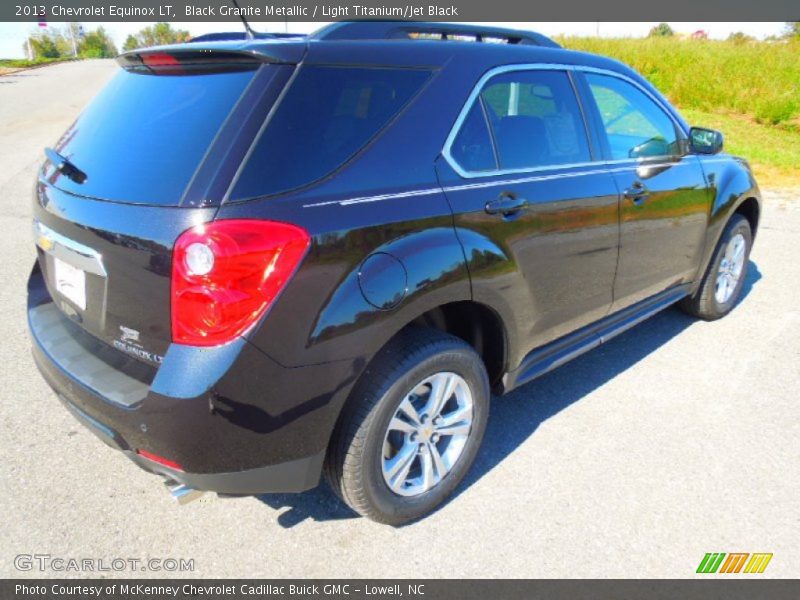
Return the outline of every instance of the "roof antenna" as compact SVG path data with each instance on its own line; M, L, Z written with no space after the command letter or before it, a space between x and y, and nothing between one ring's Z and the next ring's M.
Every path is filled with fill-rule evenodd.
M247 39L253 39L257 36L244 16L244 12L239 5L237 0L230 0L237 10L238 15L243 24L246 31L246 35Z

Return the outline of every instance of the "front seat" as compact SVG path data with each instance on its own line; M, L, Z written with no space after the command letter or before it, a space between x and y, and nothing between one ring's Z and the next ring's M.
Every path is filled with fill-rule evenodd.
M543 120L534 116L520 115L504 116L497 123L495 129L495 136L502 169L518 169L547 164L546 158L549 152L547 144L546 131Z

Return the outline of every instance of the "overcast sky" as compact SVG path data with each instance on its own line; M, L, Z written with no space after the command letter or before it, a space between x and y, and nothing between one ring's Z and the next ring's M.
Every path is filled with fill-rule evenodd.
M524 29L531 29L549 35L559 34L593 36L599 34L605 37L630 37L645 36L655 23L622 23L612 22L602 23L586 22L580 23L518 22L516 23L492 23L486 25L503 26ZM711 38L724 39L732 32L741 31L758 38L781 34L785 23L739 23L735 22L715 23L699 23L669 23L675 31L689 33L699 30L705 30ZM30 31L38 30L38 25L27 23L5 23L0 23L0 58L24 58L23 45L26 37ZM103 26L110 34L120 49L127 36L151 24L134 22L115 22L111 23L85 23L87 29ZM287 31L308 34L326 23L291 22L287 24L281 23L253 23L253 28L259 31ZM216 31L237 31L241 26L237 21L223 23L173 23L174 27L187 30L194 35ZM52 23L49 27L57 27L63 25Z

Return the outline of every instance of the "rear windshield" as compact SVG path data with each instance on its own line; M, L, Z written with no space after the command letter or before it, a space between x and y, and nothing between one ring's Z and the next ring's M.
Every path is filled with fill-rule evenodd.
M256 71L247 71L182 75L159 75L122 71L115 76L64 135L56 149L87 175L86 182L79 184L65 177L58 177L55 185L67 191L86 196L121 202L163 205L177 205L199 164L218 131Z
M395 116L423 85L430 75L430 71L392 68L369 68L306 66L300 71L258 140L231 194L231 200L240 200L282 192L311 183L333 172L356 154Z

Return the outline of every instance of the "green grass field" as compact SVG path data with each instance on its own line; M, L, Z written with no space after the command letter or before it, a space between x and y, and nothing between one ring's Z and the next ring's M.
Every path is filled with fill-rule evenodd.
M691 124L719 129L725 134L727 151L750 159L762 187L800 187L800 43L737 42L667 38L625 39L582 38L566 37L558 40L564 47L610 56L631 66L657 86L681 111Z
M62 62L66 60L75 60L71 57L61 57L57 58L44 58L32 60L24 59L0 59L0 69L17 69L26 68L43 65L56 62Z

